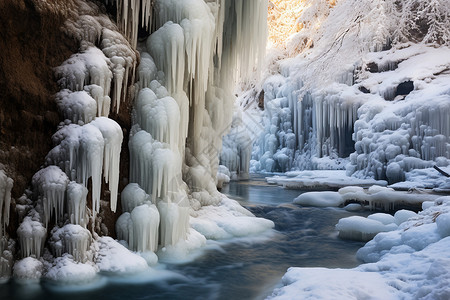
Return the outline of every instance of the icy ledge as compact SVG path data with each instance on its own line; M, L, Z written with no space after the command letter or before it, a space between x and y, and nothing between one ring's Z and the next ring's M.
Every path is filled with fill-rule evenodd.
M437 198L434 202L425 202L423 211L416 216L402 223L397 230L379 234L358 251L357 256L364 261L369 263L363 264L353 269L297 268L290 268L282 280L284 286L276 289L268 299L383 299L450 299L450 291L447 286L450 279L450 254L448 250L450 246L450 196Z

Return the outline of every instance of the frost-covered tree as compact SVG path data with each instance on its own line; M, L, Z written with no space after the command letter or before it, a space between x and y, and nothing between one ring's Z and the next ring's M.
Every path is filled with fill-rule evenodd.
M389 0L394 3L397 9L398 26L394 33L395 37L395 41L401 42L410 40L415 42L434 43L445 45L449 45L450 41L450 6L448 0L430 0L426 1L422 0L417 0L397 1Z

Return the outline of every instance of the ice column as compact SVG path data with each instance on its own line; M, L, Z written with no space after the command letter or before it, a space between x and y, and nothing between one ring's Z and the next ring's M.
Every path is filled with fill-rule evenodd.
M46 237L46 228L37 220L36 215L25 217L17 230L17 235L18 235L22 258L27 257L33 255L37 258L41 257Z
M69 180L66 174L57 166L49 166L39 171L33 176L32 181L33 186L36 192L40 197L42 203L44 218L44 222L46 227L53 214L55 217L55 222L62 221L64 210L66 188Z
M89 251L92 239L91 233L86 229L78 225L72 224L68 224L61 228L55 227L52 232L52 236L49 242L53 249L54 255L59 258L64 253L68 253L73 256L74 260L80 262L85 262L89 259L87 251Z
M11 192L13 185L13 180L7 176L3 170L0 170L0 242L2 239L6 228L9 224L10 209L11 197Z

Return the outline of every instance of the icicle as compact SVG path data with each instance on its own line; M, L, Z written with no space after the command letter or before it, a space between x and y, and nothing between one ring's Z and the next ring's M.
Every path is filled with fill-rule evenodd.
M163 71L166 76L166 82L167 88L170 93L175 93L183 90L184 80L185 61L184 34L181 26L172 22L167 22L164 26L160 28L147 39L147 48L150 54L153 58L158 69Z
M158 245L158 235L160 218L159 213L154 204L150 205L144 204L134 208L131 213L131 220L133 224L133 235L134 233L133 241L133 245L130 245L131 249L142 252L147 251L151 251L156 252Z
M32 179L32 183L42 202L44 217L44 221L46 228L54 210L55 222L61 221L64 213L65 193L69 180L66 174L57 166L50 166L37 172Z
M142 189L141 189L137 183L129 183L123 190L121 194L121 198L122 210L125 212L129 212L131 213L134 208L143 204L151 201L150 196Z
M57 257L61 257L63 253L67 253L71 255L75 261L85 263L89 258L88 253L92 240L91 234L88 230L84 228L79 225L72 224L68 224L61 228L54 227L56 228L52 231L52 236L49 242L52 247L54 255Z
M103 136L104 142L104 152L103 156L104 160L103 167L103 172L106 183L109 183L109 190L111 191L110 200L110 206L112 211L115 212L116 208L119 179L119 168L121 147L123 138L122 128L114 121L104 117L100 117L91 122L91 124L99 129Z
M87 226L86 209L86 199L88 192L87 188L82 185L72 181L68 184L67 189L67 210L69 217L71 223L79 225L85 227Z
M33 255L37 258L40 258L42 253L46 236L46 229L41 223L37 221L32 219L32 217L28 216L24 218L24 219L17 230L17 234L19 238L19 242L21 251L21 258L27 257Z
M10 209L11 197L11 192L13 185L13 180L7 176L3 170L0 170L0 242L1 242L5 232L6 228L9 224Z
M112 105L116 110L117 114L119 111L122 92L126 98L127 93L127 89L129 70L132 69L132 73L134 73L134 68L136 60L137 60L136 55L131 46L127 41L120 33L104 28L102 32L102 38L101 47L103 52L110 60L113 66L112 69L114 81L114 89L112 99L113 103Z

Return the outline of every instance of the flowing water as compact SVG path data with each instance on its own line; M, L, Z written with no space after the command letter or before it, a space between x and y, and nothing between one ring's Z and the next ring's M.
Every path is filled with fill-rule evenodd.
M202 255L192 262L184 264L170 264L160 265L158 271L148 274L141 274L131 277L120 277L102 276L90 286L78 286L72 287L56 286L50 283L19 283L12 281L7 284L0 285L0 299L28 299L45 300L62 299L66 300L79 299L111 300L118 299L262 299L269 295L273 289L280 285L282 276L290 266L311 267L349 268L359 264L355 257L355 253L363 244L359 242L345 241L338 238L334 227L340 218L355 215L342 209L302 207L292 204L292 200L299 195L300 191L286 190L276 186L267 185L263 177L254 175L249 181L233 182L223 188L222 192L232 198L237 200L257 216L272 220L275 224L275 230L270 234L255 238L244 238L221 242L210 242Z

